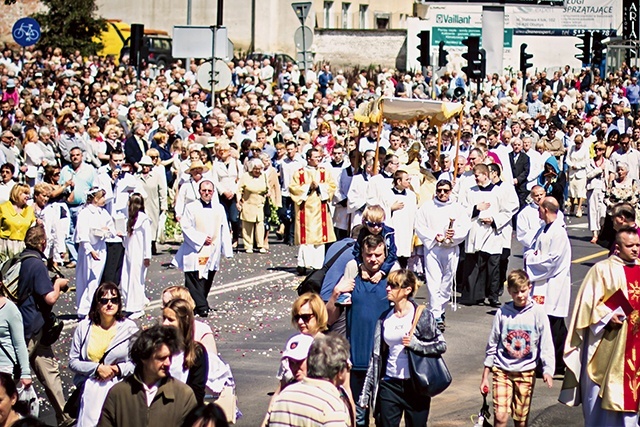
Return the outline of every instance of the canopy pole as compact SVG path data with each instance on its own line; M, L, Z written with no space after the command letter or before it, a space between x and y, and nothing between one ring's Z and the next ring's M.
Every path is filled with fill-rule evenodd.
M383 112L384 104L380 102L380 120L378 126L378 134L376 143L376 147L373 168L372 175L377 175L378 171L379 161L379 151L380 141L383 125L384 117Z
M438 130L437 149L437 161L439 161L441 151L442 135L442 125L440 122L438 125Z
M458 162L457 160L459 155L461 136L462 128L463 116L464 108L460 113L459 118L459 122L457 134L456 147L456 154L454 160L454 182L457 178L458 174Z

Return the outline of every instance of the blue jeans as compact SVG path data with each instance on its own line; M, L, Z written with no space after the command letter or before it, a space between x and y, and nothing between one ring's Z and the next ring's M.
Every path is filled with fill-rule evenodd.
M219 199L226 212L227 218L230 223L230 226L232 234L232 238L235 243L240 237L240 226L239 213L237 207L237 199L235 195L232 199L228 199L222 195L220 195Z
M69 252L69 260L75 262L77 261L78 256L77 251L78 247L74 240L75 231L77 220L78 213L82 206L80 205L76 206L72 206L68 205L71 220L70 222L69 233L66 239L65 238L65 243Z
M356 402L362 391L366 377L366 371L356 370L352 370L350 377L350 386L353 396ZM356 426L361 427L367 427L369 424L369 408L363 408L356 404Z

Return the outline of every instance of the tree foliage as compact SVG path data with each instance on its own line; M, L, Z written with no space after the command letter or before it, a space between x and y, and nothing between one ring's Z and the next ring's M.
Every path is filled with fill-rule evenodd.
M78 49L83 56L95 54L102 48L101 44L94 41L93 37L98 35L106 29L107 22L97 15L97 6L95 0L40 0L48 9L48 11L35 14L31 16L39 22L42 30L42 35L37 47L44 49L50 47L59 47L66 53L71 53Z

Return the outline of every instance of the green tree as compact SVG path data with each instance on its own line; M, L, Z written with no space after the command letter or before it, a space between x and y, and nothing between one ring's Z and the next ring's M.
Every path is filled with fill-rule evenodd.
M78 49L83 56L95 54L102 48L102 44L93 40L94 36L98 36L102 31L106 30L106 21L97 15L97 6L95 0L40 0L48 9L48 11L32 15L40 24L42 31L41 38L38 43L38 48L59 47L66 53L71 53Z

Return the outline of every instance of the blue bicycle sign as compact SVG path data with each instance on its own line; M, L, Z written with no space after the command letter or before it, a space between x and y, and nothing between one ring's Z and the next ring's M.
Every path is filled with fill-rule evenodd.
M39 23L33 18L26 17L18 20L14 25L12 30L12 34L15 41L17 43L21 46L25 47L33 45L38 41L41 35L41 31Z

